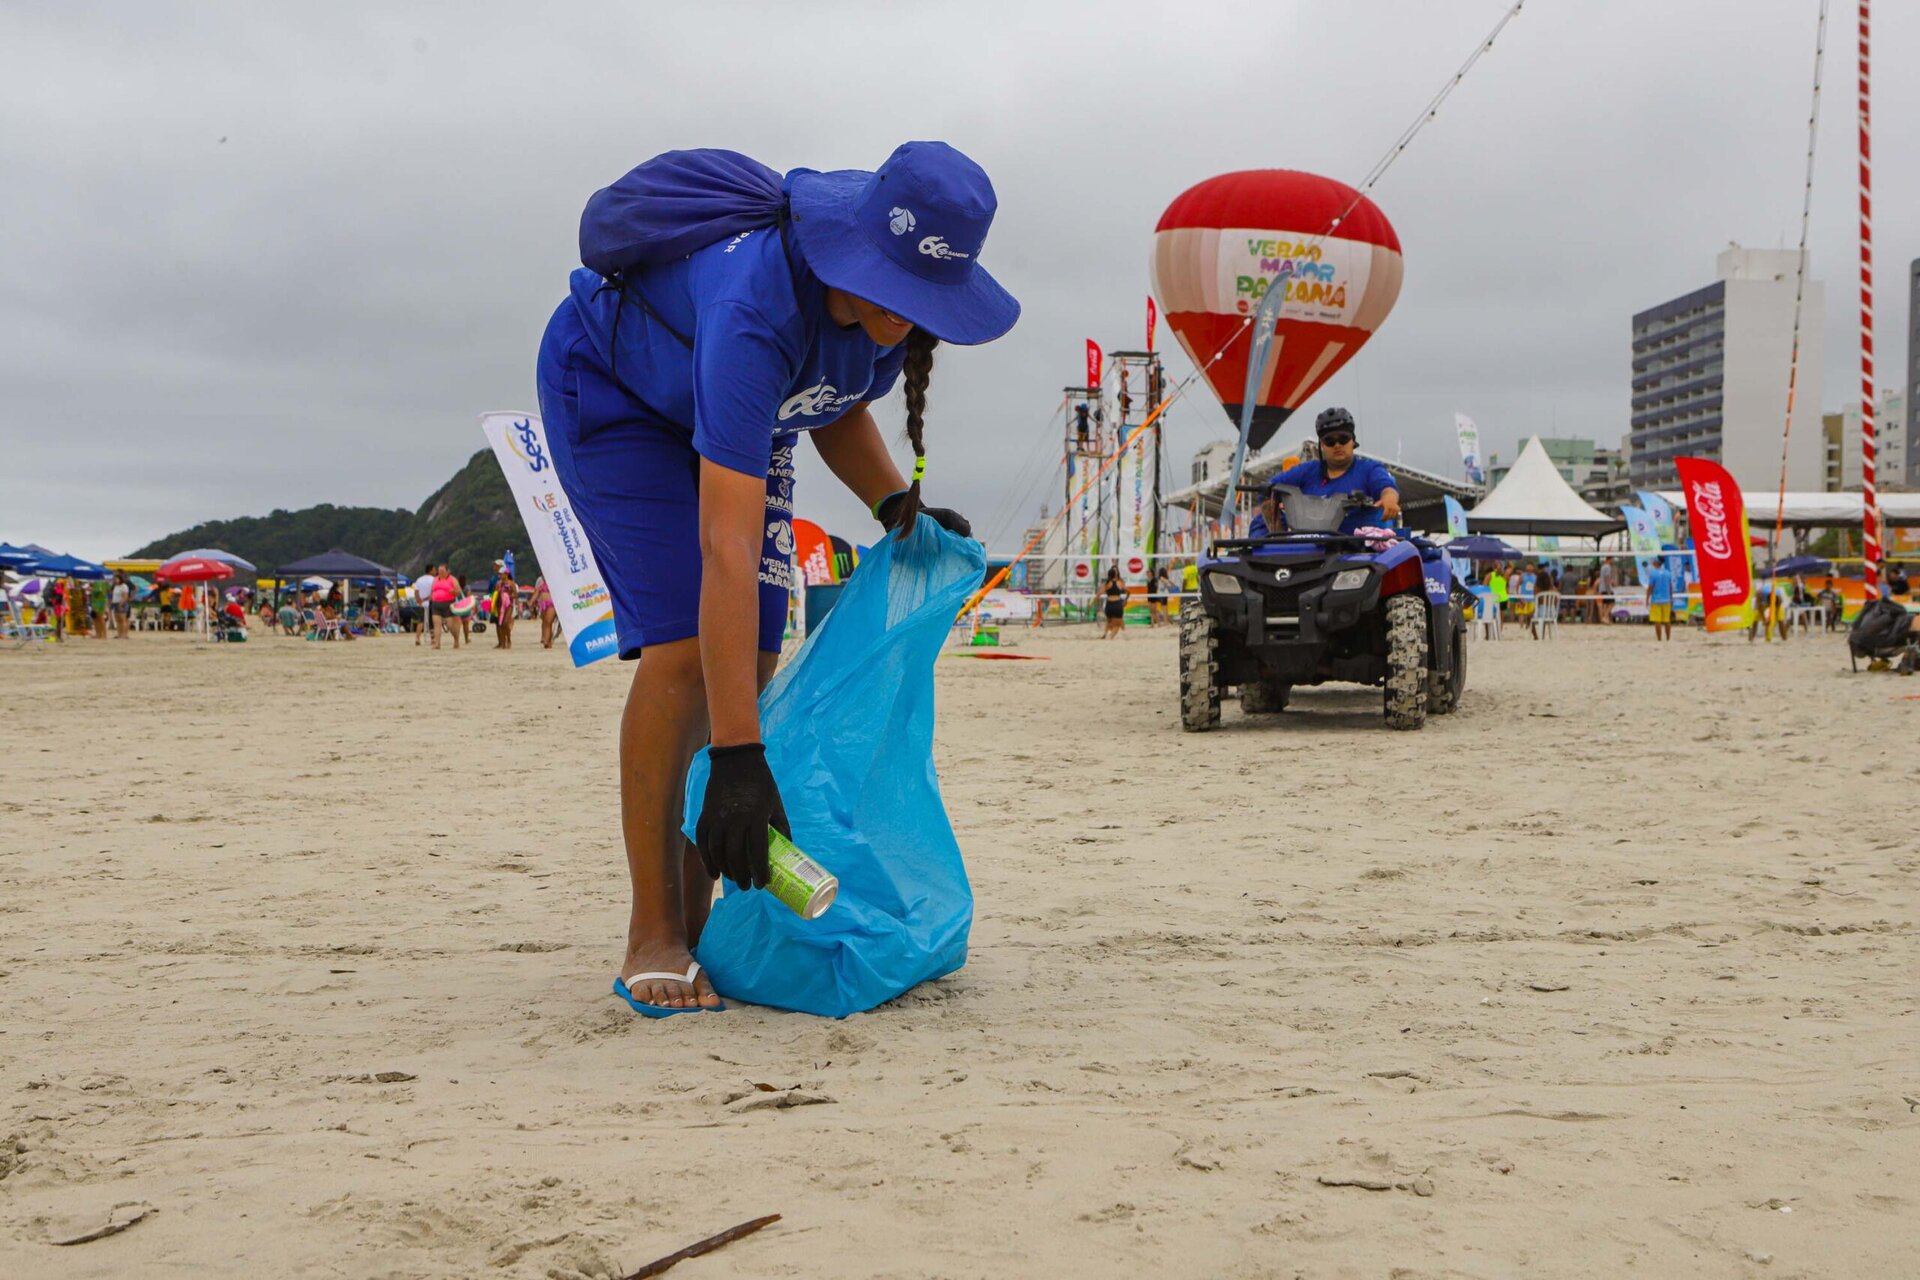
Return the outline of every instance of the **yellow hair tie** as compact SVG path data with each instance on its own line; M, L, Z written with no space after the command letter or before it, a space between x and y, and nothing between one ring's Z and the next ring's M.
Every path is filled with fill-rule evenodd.
M916 457L912 473L912 481L917 483L923 480L926 470L926 457L922 455Z

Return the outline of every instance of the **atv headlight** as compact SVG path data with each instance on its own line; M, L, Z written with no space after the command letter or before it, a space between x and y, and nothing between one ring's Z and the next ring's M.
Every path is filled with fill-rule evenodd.
M1355 590L1365 586L1372 571L1366 568L1355 568L1340 572L1332 580L1331 589L1337 591Z
M1208 573L1208 582L1216 594L1238 594L1242 592L1242 585L1238 579L1230 574L1218 572Z

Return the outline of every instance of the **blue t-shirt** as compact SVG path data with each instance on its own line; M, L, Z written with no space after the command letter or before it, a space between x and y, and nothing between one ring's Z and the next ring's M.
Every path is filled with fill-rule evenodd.
M1303 462L1276 475L1269 483L1294 486L1312 497L1360 492L1377 501L1387 488L1398 488L1395 480L1382 462L1357 456L1350 468L1338 478L1328 478L1321 460ZM1381 525L1385 519L1378 505L1348 511L1340 524L1341 533L1351 533L1362 526Z
M896 381L905 357L905 344L880 348L857 326L844 330L833 324L826 311L825 288L794 247L789 253L778 230L769 227L723 240L674 262L649 267L632 278L625 304L597 273L582 267L571 274L571 295L596 354L662 423L689 430L698 455L744 474L766 475L776 438L831 424L854 406L884 396ZM636 292L658 316L657 320L640 308ZM692 339L692 351L667 328ZM618 311L618 351L612 350Z
M1652 605L1672 605L1674 596L1674 583L1672 571L1663 566L1655 566L1646 574L1646 584L1648 591L1648 602Z

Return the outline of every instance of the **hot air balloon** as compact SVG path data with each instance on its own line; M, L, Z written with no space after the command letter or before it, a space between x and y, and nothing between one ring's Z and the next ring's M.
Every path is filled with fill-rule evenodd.
M1228 173L1204 181L1175 198L1157 224L1152 265L1153 289L1171 330L1237 424L1246 393L1251 334L1240 335L1270 287L1286 290L1258 387L1249 440L1252 449L1264 447L1289 416L1357 352L1385 319L1399 293L1403 268L1398 237L1379 207L1344 183L1298 171L1269 169ZM1230 339L1235 339L1217 363L1207 363Z

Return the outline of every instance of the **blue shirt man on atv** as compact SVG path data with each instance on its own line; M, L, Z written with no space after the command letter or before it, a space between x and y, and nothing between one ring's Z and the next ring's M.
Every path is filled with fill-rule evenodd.
M1360 528L1396 522L1400 515L1400 497L1392 473L1376 459L1357 459L1355 419L1347 409L1335 407L1320 412L1315 425L1320 457L1301 463L1274 476L1270 484L1294 486L1307 495L1322 496L1361 492L1373 500L1373 505L1353 508L1341 519L1341 533L1351 533ZM1262 537L1283 527L1279 495L1270 492L1249 528L1249 537Z

